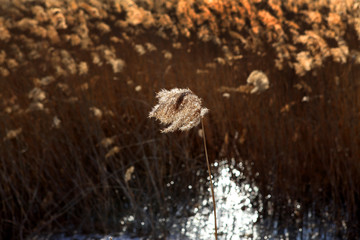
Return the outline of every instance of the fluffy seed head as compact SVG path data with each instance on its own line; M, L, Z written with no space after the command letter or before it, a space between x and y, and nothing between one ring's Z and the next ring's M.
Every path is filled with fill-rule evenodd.
M252 94L257 92L258 93L262 92L268 89L269 87L269 80L265 73L261 72L263 71L253 70L247 79L247 83L253 85L254 85L254 87L251 91Z
M162 130L163 133L176 131L177 130L185 131L191 129L199 124L201 119L209 110L201 106L202 102L200 98L193 93L190 89L183 89L176 88L169 90L164 89L157 93L156 97L158 98L159 102L152 110L149 114L149 117L153 117L157 119L164 124L169 125L168 127Z

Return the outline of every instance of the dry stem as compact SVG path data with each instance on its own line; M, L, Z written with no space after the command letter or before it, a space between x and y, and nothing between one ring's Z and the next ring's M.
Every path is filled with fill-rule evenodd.
M205 131L203 122L203 118L201 118L202 129L203 133L203 138L205 153L207 164L210 180L211 191L212 195L214 211L215 235L215 239L217 240L217 227L216 210L216 206L214 190L212 180L211 170L209 162L207 150L206 143Z

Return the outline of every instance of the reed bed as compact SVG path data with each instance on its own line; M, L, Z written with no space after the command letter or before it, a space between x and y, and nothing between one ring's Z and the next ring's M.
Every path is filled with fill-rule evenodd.
M38 3L47 14L42 14L40 8L29 10L33 3L20 1L2 5L0 23L0 110L0 180L0 236L4 239L23 239L37 233L59 231L106 232L124 230L134 234L161 238L168 235L167 229L177 217L189 215L206 175L202 142L196 128L186 133L161 134L156 124L146 117L155 103L154 94L163 88L191 88L211 111L204 122L210 159L233 158L246 165L246 175L259 189L258 210L275 218L302 217L309 209L320 216L335 220L340 228L345 226L344 234L350 239L358 236L360 213L358 205L360 193L359 136L359 78L360 74L358 17L354 7L333 4L326 8L319 2L304 3L294 10L291 4L280 3L280 11L272 1L264 5L256 1L234 7L222 5L223 13L210 6L210 14L191 28L186 15L175 3L156 10L157 6L135 5L152 11L155 20L151 24L142 19L139 27L130 13L137 10L129 6L121 6L122 12L115 5L97 5L95 1L85 1L76 8L68 0L57 6L47 6L51 3ZM270 82L268 90L255 92L246 80L253 70L260 70L266 74ZM277 26L265 12L264 8L278 18L286 38L277 46ZM237 19L225 18L246 10L235 27L232 23ZM335 21L342 10L346 11L344 24ZM167 24L161 21L168 19L162 12L167 12L174 22ZM297 27L289 19L293 16L301 23ZM316 12L320 12L327 17L319 21ZM202 24L210 31L202 35ZM219 38L206 38L216 33ZM28 19L37 17L36 24Z

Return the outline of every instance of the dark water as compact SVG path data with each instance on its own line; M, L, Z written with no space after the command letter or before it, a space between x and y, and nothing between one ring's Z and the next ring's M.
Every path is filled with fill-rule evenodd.
M253 239L294 239L298 240L311 239L343 239L341 235L337 235L335 225L330 222L323 219L319 219L310 212L301 219L297 219L293 221L287 221L283 224L278 221L271 218L263 219L253 206L252 201L258 194L258 189L245 181L241 186L233 181L232 178L241 179L245 177L241 171L242 166L229 166L227 161L221 161L215 165L218 169L219 174L215 176L214 181L217 211L218 227L218 238L222 240ZM195 209L193 209L193 215L185 218L179 218L179 222L174 224L169 230L170 236L166 238L171 240L180 239L192 239L203 240L214 239L214 215L212 207L212 199L209 194L209 197L201 200ZM69 235L62 234L42 236L34 239L41 240L49 239L56 240L77 240L96 239L107 240L112 238L113 240L146 239L141 237L136 238L132 238L125 234L121 233L114 233L109 235L83 235L79 234ZM134 220L132 216L128 216L126 221ZM296 208L301 208L300 203ZM193 186L187 186L190 190Z

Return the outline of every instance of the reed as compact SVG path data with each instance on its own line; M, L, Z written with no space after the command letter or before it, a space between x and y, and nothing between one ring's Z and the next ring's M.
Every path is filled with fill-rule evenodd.
M159 103L155 106L149 114L149 117L153 117L157 119L163 124L170 125L162 131L163 133L172 132L177 130L186 131L196 126L201 122L202 130L202 135L206 160L209 176L212 196L214 212L215 235L215 239L218 240L217 233L216 202L212 180L211 168L209 162L206 144L205 130L203 122L203 117L208 111L208 109L201 106L201 99L196 96L191 90L174 88L170 90L161 90L157 95Z

